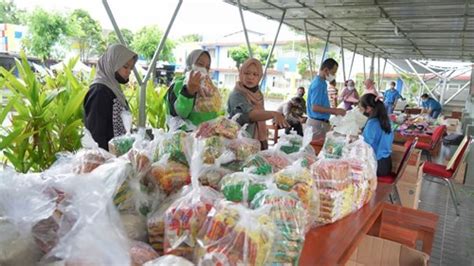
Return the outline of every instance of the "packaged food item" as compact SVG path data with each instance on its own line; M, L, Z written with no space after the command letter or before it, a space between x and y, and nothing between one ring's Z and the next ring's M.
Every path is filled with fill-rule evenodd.
M203 226L198 235L198 249L196 250L195 261L200 265L267 265L268 259L273 243L275 226L271 218L268 214L270 209L267 206L254 210L249 209L243 205L226 202L222 202L216 207L211 210Z
M350 185L350 166L347 160L326 159L322 159L313 164L311 171L313 178L316 182L316 186L320 189L326 188L330 189L341 190L345 189L346 187Z
M179 190L185 185L190 183L191 181L189 169L187 165L177 162L173 160L169 160L169 156L164 156L161 160L152 164L151 169L149 174L151 179L164 193L168 195Z
M187 166L189 165L186 155L186 150L188 150L192 144L192 140L186 132L178 130L180 131L171 132L167 133L161 136L162 140L157 140L157 146L155 152L154 161L158 161L162 159L167 153L170 160L180 163Z
M274 241L267 263L273 265L298 265L299 257L304 244L305 235L308 229L306 216L307 218L309 214L296 194L297 193L283 191L277 188L273 183L269 188L258 193L251 204L251 208L255 209L264 206L270 206L270 211L269 215L273 220L275 224Z
M308 126L307 126L304 131L304 135L302 139L302 141L301 148L296 152L289 154L289 156L293 162L294 161L300 160L302 166L307 168L309 169L314 162L316 162L317 158L316 153L314 149L311 145L312 137L313 136L312 131L312 127Z
M321 224L333 223L334 222L345 217L353 211L354 187L352 186L348 186L341 190L328 189L324 188L319 190L321 208L320 209L320 214L318 217L318 222Z
M263 151L260 151L259 154L265 158L272 166L273 170L276 172L286 167L291 164L291 160L289 156L286 154L280 151L272 150L267 150Z
M126 134L121 136L117 136L111 139L108 144L109 148L109 152L118 157L126 153L133 147L133 143L135 142L135 135L131 134L132 120L132 115L129 111L125 111L121 113L121 118L126 131Z
M271 164L261 155L257 153L249 157L245 162L243 166L244 170L246 168L255 168L252 170L250 170L251 173L259 175L268 175L272 173L273 172L273 168Z
M220 190L224 195L226 199L231 201L236 202L250 203L258 192L267 188L267 184L272 181L270 177L257 175L245 172L237 172L226 176L221 180L220 185Z
M245 161L251 156L259 152L260 150L260 142L257 140L249 138L241 137L229 141L227 147L230 151L234 152L236 160L239 161Z
M213 164L209 165L204 163L199 171L199 175L198 179L201 185L209 186L215 189L219 189L219 184L222 178L232 172L230 170L223 167L224 164L235 160L235 154L229 151L225 151L225 152L215 160Z
M152 261L147 262L142 266L193 266L195 265L191 262L181 257L173 255L164 255Z
M146 242L148 241L147 228L147 221L145 216L141 215L134 214L128 213L120 213L120 219L122 223L125 232L128 239L137 241Z
M302 148L303 143L303 139L304 138L299 135L295 134L286 134L281 136L279 142L276 144L275 149L284 152L284 153L289 154L297 152Z
M135 241L131 241L129 251L132 264L130 265L135 266L141 266L147 262L149 261L153 261L155 259L159 257L159 254L149 245L143 242Z
M317 190L313 179L310 172L307 168L302 166L301 160L296 161L291 165L277 172L274 176L275 183L278 188L283 190L296 193L301 201L308 214L307 219L307 225L310 226L314 224L319 214L320 207L318 190Z
M220 94L218 88L214 85L212 81L208 75L202 77L201 82L201 88L207 93L203 94L197 94L194 108L196 112L219 112L222 106L222 102Z
M323 158L332 159L337 159L341 158L342 154L344 148L349 142L346 136L345 135L341 135L332 131L326 134L326 138L321 152L320 153L319 157Z
M202 123L198 128L196 132L196 137L201 138L207 138L213 136L220 136L224 137L228 139L233 139L237 138L240 129L240 125L236 121L222 117L216 118L216 119Z
M205 141L205 146L203 154L203 159L205 164L214 164L215 160L222 155L225 150L224 139L223 137L217 136L212 136L203 140Z
M159 205L154 206L154 210L148 215L147 226L147 230L148 234L149 242L156 252L157 251L161 255L165 254L164 253L165 226L164 219L166 210L171 206L171 204L181 195L178 193L176 193L167 198Z

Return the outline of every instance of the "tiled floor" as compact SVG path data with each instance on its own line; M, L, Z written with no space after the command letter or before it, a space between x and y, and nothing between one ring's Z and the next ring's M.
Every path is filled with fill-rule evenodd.
M449 194L448 188L439 184L423 181L420 199L419 209L433 212L439 215L439 220L432 252L431 257L430 265L453 265L457 266L474 265L474 152L471 153L467 161L470 163L467 170L466 184L462 185L458 184L456 186L461 203L460 208L460 217L456 216L453 203Z

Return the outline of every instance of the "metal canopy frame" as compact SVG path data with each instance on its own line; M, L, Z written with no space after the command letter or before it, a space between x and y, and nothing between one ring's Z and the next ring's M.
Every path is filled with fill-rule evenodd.
M287 10L285 24L295 29L303 31L306 24L308 34L324 40L331 31L329 42L339 46L341 37L344 38L344 44L348 47L353 47L357 44L361 54L370 58L373 53L382 58L393 59L420 59L462 61L474 62L474 3L470 0L398 0L348 0L342 1L308 0L223 0L228 3L234 5L239 1L243 9L270 19L278 21L282 11Z
M146 88L148 81L152 74L152 71L156 71L155 66L158 59L163 49L168 36L183 2L183 0L179 0L173 13L169 23L156 49L147 71L143 80L142 81L135 66L134 69L134 73L136 77L138 83L140 87L139 102L139 116L138 127L143 128L146 126ZM115 33L116 33L121 44L126 45L120 30L113 15L113 12L108 4L107 0L102 0L105 9L114 28Z

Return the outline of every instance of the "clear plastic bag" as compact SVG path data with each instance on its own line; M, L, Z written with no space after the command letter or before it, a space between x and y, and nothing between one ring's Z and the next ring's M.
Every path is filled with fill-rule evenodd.
M296 193L301 201L308 214L307 219L307 225L311 226L315 223L320 211L319 196L317 188L309 170L305 167L303 167L300 159L289 166L281 170L274 175L275 184L280 189L287 191Z
M277 188L273 183L269 188L258 193L251 204L251 208L254 209L264 206L271 206L269 215L273 220L275 224L274 241L267 264L287 265L298 265L299 257L304 244L305 235L309 227L307 225L307 218L309 214L303 205L296 193L283 191Z
M42 255L40 250L35 243L32 231L33 226L38 222L51 216L55 209L55 202L56 198L46 193L47 185L38 175L29 174L25 175L17 173L8 169L0 172L0 265L35 265Z
M152 261L146 262L148 263L143 264L143 266L194 266L194 264L184 258L173 255L164 255Z
M250 169L248 172L236 172L223 177L220 183L220 190L224 195L227 200L235 202L241 202L245 204L250 203L258 192L267 188L268 185L272 180L271 176L263 176L252 174Z
M304 131L304 136L302 139L302 144L300 149L296 152L289 154L290 158L294 161L300 160L302 166L307 168L309 169L313 163L317 161L317 158L316 153L314 149L311 145L312 137L313 136L312 131L312 127L308 126L307 126Z
M351 181L350 177L350 166L347 160L328 159L320 159L312 166L311 170L313 178L316 184L316 187L320 189L329 189L342 190L348 187Z
M72 175L58 178L53 181L53 187L64 193L65 197L58 205L57 209L61 211L63 216L74 223L71 227L60 222L58 231L59 239L58 244L41 260L41 264L56 263L87 265L116 265L130 262L128 241L121 225L119 215L111 200L114 192L124 180L127 169L126 162L117 159L116 163L108 163L100 166L92 173L79 177Z
M338 159L341 158L344 147L349 143L349 139L345 135L341 135L332 131L326 134L326 138L322 149L319 155L320 158L334 159Z
M194 109L197 112L219 112L222 107L222 100L218 89L213 83L209 76L207 75L201 77L201 89L206 92L202 94L197 93Z
M250 156L259 152L260 150L260 143L258 140L250 138L242 137L240 137L229 141L227 145L227 148L235 154L235 157L237 161L243 161L247 160Z
M156 187L157 187L167 195L177 191L183 187L191 182L189 167L187 165L177 162L173 160L169 160L169 153L168 155L163 156L161 160L152 164L151 169L149 173L149 177L152 182L154 182Z
M126 153L133 147L133 143L135 142L135 135L131 134L132 120L132 116L130 112L126 111L124 111L121 115L122 120L126 131L125 135L115 137L110 140L108 144L110 153L118 157Z
M180 130L178 131L161 134L155 142L156 146L153 161L157 161L162 160L164 156L168 154L170 160L174 161L187 166L189 165L187 158L186 151L192 144L192 139L189 134Z
M204 137L202 138L207 138L213 136L220 136L224 137L228 139L233 139L237 138L240 129L240 125L236 121L222 117L217 117L219 118L202 123L198 128L195 135L199 138Z
M247 159L243 165L243 169L245 170L247 168L252 168L252 170L250 170L251 173L259 175L267 175L272 174L273 170L273 167L262 155L258 154L254 154Z
M219 184L222 178L227 175L231 173L231 171L221 166L228 162L235 160L235 154L229 151L226 151L217 158L212 165L204 164L199 172L199 177L198 177L200 184L205 186L209 186L215 189L219 189ZM205 160L205 156L202 158Z
M225 147L224 138L219 136L212 136L208 138L206 138L203 140L205 143L205 147L203 153L203 159L205 164L214 164L215 160L224 153L225 149Z
M368 118L364 116L360 109L356 106L351 110L347 112L345 116L331 116L330 122L333 127L333 131L343 135L348 135L355 136L359 135L360 130L365 124Z
M266 150L264 151L260 151L259 154L263 156L272 166L274 172L277 172L282 169L288 166L292 163L291 158L286 154L280 151L274 150Z
M210 212L203 226L198 235L198 241L199 247L196 251L195 260L199 265L266 265L273 243L275 226L269 214L270 208L267 206L254 210L249 209L242 205L224 201Z
M302 148L303 142L303 137L298 135L296 133L292 134L286 134L281 136L279 142L275 145L275 149L283 152L287 154L291 154L297 152Z
M143 242L135 241L131 241L130 243L130 247L129 251L131 260L131 266L141 266L147 262L152 261L158 258L159 254L149 245Z

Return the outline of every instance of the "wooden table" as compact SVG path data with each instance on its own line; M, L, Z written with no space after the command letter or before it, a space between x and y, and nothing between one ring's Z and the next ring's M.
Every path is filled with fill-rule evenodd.
M300 259L300 265L343 265L350 257L360 241L380 219L383 208L383 203L387 198L391 190L391 185L383 184L379 183L375 194L369 203L356 212L349 215L341 220L334 223L315 228L309 231L306 235L305 244Z

